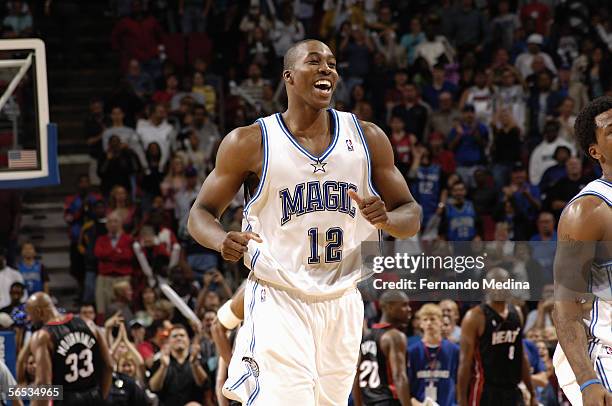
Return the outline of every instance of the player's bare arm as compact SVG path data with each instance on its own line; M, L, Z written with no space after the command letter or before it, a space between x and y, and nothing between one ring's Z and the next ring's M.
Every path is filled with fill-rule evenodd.
M32 337L30 343L30 347L36 363L36 369L34 385L52 385L52 367L51 352L53 348L51 336L44 330L38 330ZM34 406L48 406L48 400L32 400L31 405Z
M225 260L235 262L239 260L246 250L248 242L252 239L262 242L257 234L250 232L225 232L220 224L219 219L239 189L250 174L261 176L263 151L261 130L258 124L248 126L235 129L226 136L220 145L216 160L216 167L206 179L191 210L188 222L188 230L192 237L202 245L220 252Z
M113 363L111 358L109 349L103 334L101 334L100 330L91 320L86 320L87 325L94 335L97 341L100 354L100 358L102 362L100 374L98 376L102 397L106 400L110 391L112 380L112 367Z
M371 156L372 178L375 187L380 194L381 198L374 196L363 198L350 190L349 195L356 201L362 214L372 224L397 238L408 238L416 234L419 230L421 218L421 209L412 196L405 180L394 164L394 158L391 144L385 133L373 123L361 121L361 123Z
M467 312L461 324L460 358L458 370L457 395L459 406L468 406L468 389L472 377L474 350L477 344L479 336L483 334L484 328L485 318L480 307L475 307Z
M353 400L353 406L363 406L363 403L359 381L359 365L361 365L362 357L360 352L359 354L356 371L357 371L355 375L351 392Z
M396 388L398 398L402 406L411 406L411 398L409 382L406 369L406 355L407 339L404 333L395 329L391 329L384 334L381 338L381 347L386 356L389 361L391 372Z
M219 356L225 360L229 365L232 353L232 347L227 333L230 328L226 327L227 322L221 319L228 319L232 318L243 320L244 318L244 286L240 286L229 302L229 309L230 315L225 315L223 308L226 304L217 312L218 316L213 323L211 327L211 335L217 349Z
M527 357L527 351L523 345L522 368L522 380L530 394L530 406L537 406L538 403L533 385L532 380L529 361Z
M566 356L579 384L597 378L593 365L587 352L587 336L583 320L584 313L582 299L587 291L586 283L580 287L580 281L586 281L595 252L595 241L604 239L606 230L610 225L609 206L603 201L595 197L586 196L575 201L565 209L559 221L558 232L559 243L557 247L554 267L555 291L557 298L554 305L553 320L557 330L564 333L558 335L559 342ZM583 391L583 405L589 405L612 404L612 398L602 385L590 385ZM567 272L575 272L583 277L568 276Z

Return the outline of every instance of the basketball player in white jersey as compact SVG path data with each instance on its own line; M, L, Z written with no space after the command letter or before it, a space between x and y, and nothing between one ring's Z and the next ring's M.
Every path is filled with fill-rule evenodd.
M584 152L600 163L604 176L590 183L568 203L561 216L558 228L558 241L555 263L555 290L556 298L553 316L560 345L556 349L553 360L559 383L572 405L599 406L603 405L612 406L612 281L610 273L612 264L612 97L602 97L593 101L579 114L575 124L575 134Z
M361 270L360 243L369 240L377 241L379 229L399 238L406 238L418 233L421 210L411 195L404 179L394 164L392 149L388 137L374 124L359 121L354 115L329 109L329 105L338 80L335 57L325 44L313 39L295 44L285 55L283 76L288 96L288 111L260 119L253 125L236 129L226 136L219 148L215 170L208 176L191 211L188 225L190 233L200 244L218 250L225 260L237 261L242 257L251 271L245 290L244 305L245 323L238 335L224 390L225 395L246 405L285 406L344 405L350 393L359 351L363 318L363 303L355 284L369 275ZM258 178L258 186L245 207L242 232L225 232L217 221L242 184L254 177Z

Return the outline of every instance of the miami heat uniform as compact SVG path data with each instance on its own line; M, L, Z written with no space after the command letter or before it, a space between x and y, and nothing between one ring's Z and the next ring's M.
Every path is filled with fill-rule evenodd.
M469 406L520 406L522 402L522 395L518 387L522 377L523 345L522 340L523 336L521 319L515 307L508 304L508 313L505 319L501 316L487 304L481 304L480 306L485 317L485 329L478 341L477 351L475 351L474 374L470 387Z
M367 406L401 406L398 398L396 389L391 371L391 366L381 346L381 339L384 333L395 327L388 323L378 323L373 325L369 333L364 336L361 345L361 360L358 369L358 380L363 404Z
M590 291L595 296L588 317L583 318L587 332L588 344L587 350L599 379L608 391L612 391L612 271L612 258L595 258L592 263L589 283ZM582 396L573 371L560 345L558 344L553 357L553 363L559 383L569 401L574 405L582 405ZM612 206L612 183L602 179L598 179L591 182L580 191L568 204L586 195L594 196L606 202L608 206Z
M98 374L102 372L95 367L102 365L101 355L98 342L95 335L83 320L68 313L65 318L59 321L47 323L43 328L50 334L53 344L54 350L51 357L52 361L52 385L63 385L63 401L54 401L54 405L72 406L81 405L95 406L104 404L98 382Z
M356 204L349 198L348 191L352 190L363 197L377 195L371 180L371 162L363 131L354 115L329 109L327 113L331 123L331 143L320 156L315 156L301 146L291 134L279 113L258 120L262 132L263 152L263 167L259 186L244 209L243 230L256 232L263 239L262 243L250 241L244 261L251 271L245 291L245 323L239 332L223 393L229 398L241 401L246 405L338 405L346 403L352 386L361 340L363 317L363 303L355 284L369 275L361 269L360 243L366 240L377 240L378 232L361 214Z

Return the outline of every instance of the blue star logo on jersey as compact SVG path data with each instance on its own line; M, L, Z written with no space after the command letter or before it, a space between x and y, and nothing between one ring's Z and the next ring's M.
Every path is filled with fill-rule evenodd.
M316 161L318 162L309 164L311 165L315 168L314 169L313 173L322 172L326 172L325 167L327 164L328 163L324 163L318 160Z

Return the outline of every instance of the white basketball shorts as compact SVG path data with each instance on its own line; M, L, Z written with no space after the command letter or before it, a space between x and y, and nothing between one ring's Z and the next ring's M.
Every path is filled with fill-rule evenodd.
M579 385L572 369L560 345L558 343L553 358L553 364L559 384L567 398L573 406L582 406L582 397ZM598 342L600 340L594 339L590 339L588 348L591 359L598 378L602 381L603 387L612 392L612 347Z
M223 393L227 398L238 401L247 406L287 406L334 406L347 404L356 371L363 324L364 310L361 295L356 288L331 298L307 296L273 287L263 281L250 276L245 289L245 323L238 333L227 379L223 387Z

